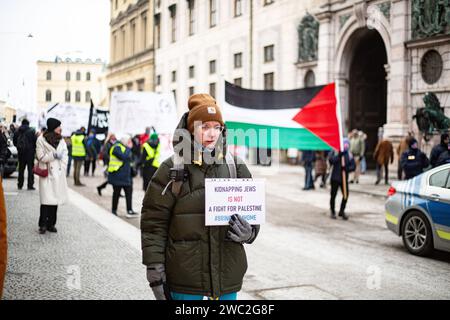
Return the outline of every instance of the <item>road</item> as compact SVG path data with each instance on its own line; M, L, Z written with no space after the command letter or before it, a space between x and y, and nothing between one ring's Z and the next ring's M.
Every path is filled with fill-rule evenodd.
M302 191L303 171L301 167L283 166L274 170L267 167L251 167L254 177L266 179L267 222L261 227L261 231L254 244L246 246L249 265L240 299L450 299L450 253L437 252L430 258L414 257L403 248L402 240L387 229L384 220L384 201L382 197L353 192L350 195L347 212L351 218L347 221L329 219L329 189L319 189L312 191ZM71 187L75 195L71 201L76 201L78 209L102 207L100 218L110 215L112 189L109 185L101 198L94 187L104 179L100 175L96 177L87 177L82 180L88 186L79 188ZM144 193L141 189L141 181L136 179L133 200L134 210L139 211ZM139 219L129 219L122 217L121 223L125 222L134 226L133 236L134 250L139 246L137 237L139 224ZM119 215L125 215L125 201L121 198L119 206ZM374 187L368 183L351 188L369 189ZM8 192L13 192L12 181L8 180ZM378 186L378 191L382 193L386 186ZM100 255L103 249L95 248ZM132 263L138 263L135 257Z

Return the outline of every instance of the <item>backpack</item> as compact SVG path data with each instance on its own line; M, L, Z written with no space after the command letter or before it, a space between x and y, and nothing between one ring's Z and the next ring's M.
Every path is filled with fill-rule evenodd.
M17 148L18 152L22 153L27 151L28 150L32 149L31 148L29 141L26 135L28 131L25 131L18 136L17 143Z

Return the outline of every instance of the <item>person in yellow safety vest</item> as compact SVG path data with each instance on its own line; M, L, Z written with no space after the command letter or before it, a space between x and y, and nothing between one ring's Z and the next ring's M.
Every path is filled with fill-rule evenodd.
M159 140L158 134L153 133L147 141L142 145L142 149L140 163L142 167L143 179L143 190L146 191L149 183L153 175L160 166L160 152L161 146Z
M85 128L83 127L77 131L71 136L72 150L72 158L74 161L74 186L85 186L81 183L80 178L81 168L86 158L86 145Z
M118 202L119 200L121 190L124 189L126 199L127 217L128 218L138 217L140 215L132 210L132 177L131 168L132 154L129 145L131 136L125 135L121 137L120 141L116 141L114 145L110 148L109 155L110 156L108 166L108 181L113 187L112 210L113 214L117 215Z

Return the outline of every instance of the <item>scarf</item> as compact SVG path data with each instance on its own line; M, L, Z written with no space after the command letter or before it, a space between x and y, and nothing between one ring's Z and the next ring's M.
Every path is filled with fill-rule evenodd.
M57 149L58 146L61 139L62 139L62 135L56 133L52 131L53 132L45 132L43 136L48 143L56 149Z

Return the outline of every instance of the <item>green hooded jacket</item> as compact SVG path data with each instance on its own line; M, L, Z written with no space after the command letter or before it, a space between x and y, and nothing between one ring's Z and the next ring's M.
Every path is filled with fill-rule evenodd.
M183 165L188 174L188 178L183 183L179 194L175 195L171 188L167 186L170 180L169 172L173 165L173 156L164 161L153 176L145 195L143 202L141 221L143 263L148 266L152 264L161 263L165 265L168 288L173 292L218 297L225 294L240 291L244 275L247 269L247 259L243 244L230 241L226 237L228 226L205 226L205 178L230 178L228 167L224 160L223 163L206 164L202 159L201 152L195 149L194 143L190 144L193 153L197 152L200 157L198 162ZM244 163L235 157L237 178L251 178L250 172ZM216 147L217 152L223 153L226 149L226 130L224 130L217 146L222 145L223 149ZM187 112L181 119L178 129L186 127ZM256 236L259 230L259 226L254 226ZM175 147L180 141L174 141Z

